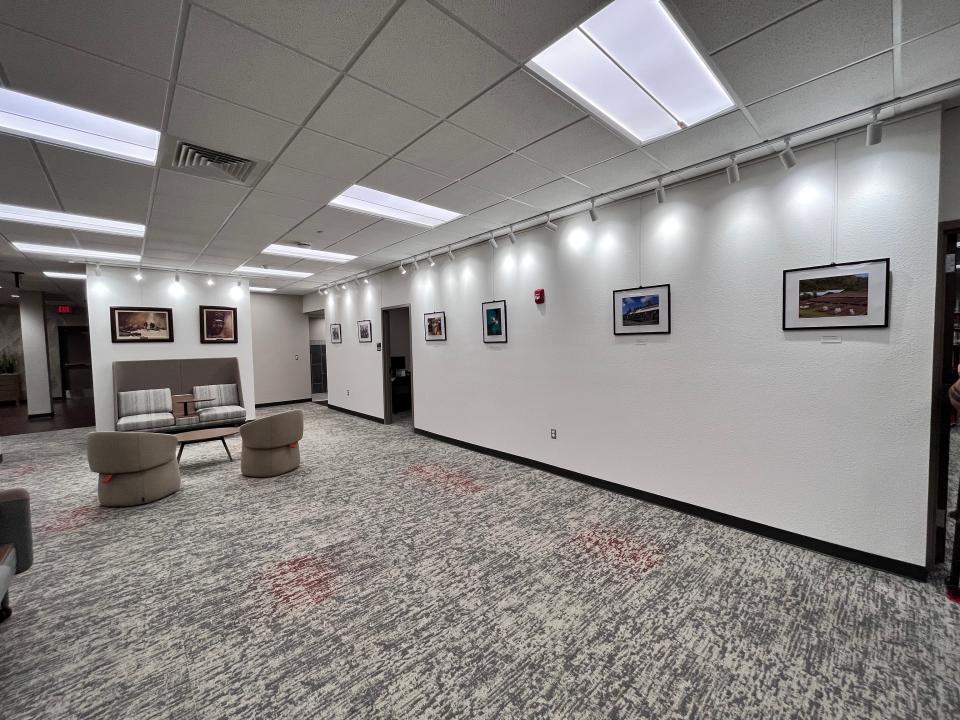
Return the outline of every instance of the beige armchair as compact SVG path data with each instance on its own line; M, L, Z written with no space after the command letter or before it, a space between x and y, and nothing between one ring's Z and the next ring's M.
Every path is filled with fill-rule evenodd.
M300 466L300 456L298 444L303 435L303 412L298 410L273 415L246 423L240 429L242 443L241 474L250 477L272 477L292 471Z
M175 436L148 432L93 432L88 435L88 459L90 470L99 473L98 494L100 504L109 507L124 507L144 504L155 501L177 492L181 485L178 463L176 459L177 441Z

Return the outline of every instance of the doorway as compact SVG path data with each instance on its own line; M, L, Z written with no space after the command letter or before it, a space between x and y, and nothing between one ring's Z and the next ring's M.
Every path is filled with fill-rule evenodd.
M409 305L382 309L382 348L384 399L384 424L400 423L407 424L413 429L413 387L412 336Z
M87 326L58 326L59 369L63 399L92 398L93 394L89 329Z

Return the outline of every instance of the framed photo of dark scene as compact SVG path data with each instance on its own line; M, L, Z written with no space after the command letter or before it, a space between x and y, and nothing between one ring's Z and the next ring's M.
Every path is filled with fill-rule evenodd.
M113 343L152 342L172 342L174 338L172 308L136 307L111 307L111 338Z
M670 284L662 285L613 290L613 331L615 335L652 334L667 334L671 332L671 313Z
M445 312L441 312L425 313L424 319L425 341L446 341L446 331Z
M201 343L237 343L237 309L229 307L209 306L200 306L200 319Z
M888 327L889 283L889 258L786 270L783 274L783 330Z
M491 301L482 303L483 339L484 343L507 343L507 324L506 303L505 299L500 301Z
M368 343L372 342L372 324L370 320L358 321L358 334L359 342L364 343Z
M330 324L330 342L333 344L339 344L342 342L341 333L341 323Z

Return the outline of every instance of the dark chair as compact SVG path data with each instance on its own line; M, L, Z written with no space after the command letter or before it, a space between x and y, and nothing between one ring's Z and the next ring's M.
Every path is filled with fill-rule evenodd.
M9 601L9 588L14 575L24 572L31 567L33 559L33 549L29 497L28 491L17 488L0 491L0 597L0 623L12 614Z

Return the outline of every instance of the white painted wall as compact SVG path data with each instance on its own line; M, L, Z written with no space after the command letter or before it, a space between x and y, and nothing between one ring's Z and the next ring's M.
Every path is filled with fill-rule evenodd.
M182 296L178 297L171 293L173 272L143 270L143 281L137 282L131 269L103 267L101 277L96 276L93 266L87 266L87 301L90 331L96 419L98 430L113 430L114 398L112 372L112 361L217 357L238 357L244 401L248 419L254 418L256 392L253 366L252 337L248 283L244 280L238 293L235 282L221 279L212 287L207 286L203 275L181 274ZM174 342L115 344L111 342L110 306L168 307L173 309ZM238 307L238 344L201 344L200 339L199 305Z
M955 108L943 113L942 132L940 214L940 221L951 221L960 220L960 108Z
M327 322L325 318L309 318L309 341L311 345L317 345L328 343L329 334Z
M411 302L417 427L801 534L924 566L941 115L933 113L885 127L883 145L866 149L862 134L839 141L835 166L833 143L798 152L800 164L788 173L774 160L741 169L742 183L730 187L722 175L670 189L664 206L647 197L600 209L601 221L593 225L585 213L561 222L558 234L542 229L523 232L516 247L483 245L457 254L456 260L402 276L395 271L372 277L367 287L303 299L305 311L325 301L328 321L343 323L343 345L328 345L330 403L382 418L379 307ZM819 333L781 331L782 270L832 262L836 196L837 262L890 257L893 274L889 329L831 330L843 343L822 345ZM671 283L674 333L641 339L612 335L612 289ZM481 343L481 301L507 299L509 344ZM449 341L425 343L418 323L424 311L446 311ZM374 344L358 344L355 321L374 320ZM531 295L538 286L546 289L546 305L536 306ZM558 428L558 440L549 440L549 428Z
M29 415L47 414L52 411L51 393L49 376L43 296L41 292L20 290L20 320L22 343L24 381Z
M309 349L309 321L302 311L302 297L293 295L274 295L262 293L251 293L251 304L253 339L253 354L256 390L256 403L261 404L305 399L311 396Z

